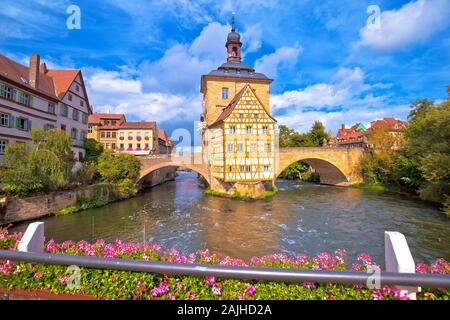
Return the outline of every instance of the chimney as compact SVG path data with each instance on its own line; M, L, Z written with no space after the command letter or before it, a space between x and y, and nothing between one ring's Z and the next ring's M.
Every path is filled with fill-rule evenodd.
M37 54L33 54L30 56L29 75L29 83L33 88L38 89L39 85L39 76L40 60L40 56Z
M48 70L46 64L47 63L41 63L40 66L40 73L47 74Z
M345 130L345 124L342 124L341 126L341 130Z

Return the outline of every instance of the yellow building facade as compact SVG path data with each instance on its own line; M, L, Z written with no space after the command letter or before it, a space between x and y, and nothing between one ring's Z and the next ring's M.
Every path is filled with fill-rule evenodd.
M236 190L249 189L245 186L260 184L265 188L273 186L275 178L275 130L276 120L270 115L270 85L272 81L263 74L257 72L252 68L242 63L241 58L241 46L240 35L235 31L234 26L228 36L226 45L228 57L226 62L216 70L202 76L201 85L201 91L203 95L203 112L201 117L203 133L203 143L202 147L212 176L227 185L224 189Z
M117 140L117 151L122 152L138 155L145 155L158 153L157 152L158 147L156 122L126 122L121 125L118 131Z
M102 143L105 149L115 152L122 152L137 155L159 154L158 129L155 121L146 122L148 121L128 122L123 114L103 114L95 113L89 117L88 137Z

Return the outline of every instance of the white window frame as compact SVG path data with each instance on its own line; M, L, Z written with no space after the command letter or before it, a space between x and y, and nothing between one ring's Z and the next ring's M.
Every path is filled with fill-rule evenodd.
M0 126L9 127L10 125L11 118L10 114L4 113L0 113Z

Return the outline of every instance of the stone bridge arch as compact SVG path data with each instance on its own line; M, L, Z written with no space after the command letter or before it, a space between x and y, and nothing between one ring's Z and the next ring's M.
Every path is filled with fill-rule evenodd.
M191 170L201 175L210 184L211 182L210 175L206 166L201 163L194 153L194 155L189 154L185 156L181 155L159 155L155 156L143 157L139 159L142 165L140 174L138 180L138 184L141 185L144 180L148 175L157 170L164 168L174 167L182 169L186 169Z
M297 161L302 161L308 164L318 172L320 176L320 183L325 184L343 186L347 186L354 183L362 183L362 176L359 167L359 162L364 153L364 149L358 148L316 147L318 148L308 147L303 147L299 148L281 148L279 153L278 164L276 172L276 178L280 175L282 171Z

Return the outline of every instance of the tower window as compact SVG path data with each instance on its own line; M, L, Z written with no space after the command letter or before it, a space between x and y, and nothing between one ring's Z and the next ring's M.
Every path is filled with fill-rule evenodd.
M228 99L229 95L228 92L228 88L222 88L222 99Z
M233 47L232 50L232 56L237 56L238 55L237 52L238 52L237 47Z

